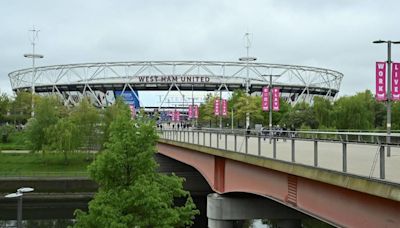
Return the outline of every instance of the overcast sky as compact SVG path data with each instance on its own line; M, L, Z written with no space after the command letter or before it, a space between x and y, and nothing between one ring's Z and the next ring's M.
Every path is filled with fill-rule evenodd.
M303 65L326 68L342 72L344 76L339 95L351 95L369 88L375 93L374 85L375 61L387 59L387 48L385 44L371 44L375 39L400 40L400 0L394 0L342 0L332 1L310 0L254 0L235 1L231 0L199 0L195 1L183 0L150 0L142 1L70 0L66 1L42 0L0 1L0 91L11 93L11 88L7 73L15 70L32 66L30 60L23 58L23 54L31 52L31 48L28 31L34 24L40 31L37 52L46 56L37 65L42 65L110 61L163 60L209 60L234 61L245 54L243 36L245 32L253 33L253 42L250 55L258 57L258 62ZM400 62L400 45L394 45L392 49L392 59Z

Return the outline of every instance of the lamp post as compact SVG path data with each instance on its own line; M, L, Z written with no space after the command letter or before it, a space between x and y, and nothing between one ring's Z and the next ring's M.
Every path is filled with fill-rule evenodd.
M269 112L269 142L271 145L272 137L272 84L272 77L278 77L281 75L275 75L272 74L268 75L261 75L264 76L269 76L269 90L268 94L269 98L269 102L268 106Z
M32 33L32 38L31 42L32 48L32 53L30 54L24 54L24 57L27 58L31 58L32 60L32 72L31 91L32 96L31 105L31 116L34 117L34 103L35 85L35 78L36 74L35 63L35 59L40 58L44 58L44 56L40 54L35 54L35 47L36 43L35 42L38 36L38 34L40 30L36 30L34 26L33 25L33 29L29 31L33 32Z
M249 87L250 82L249 79L249 71L248 64L249 66L249 61L255 61L258 59L255 57L249 57L249 49L251 45L250 38L250 33L245 33L245 43L246 53L246 57L241 57L240 56L239 61L244 61L246 64L246 94L250 94ZM250 115L247 111L246 113L246 129L249 127L250 123ZM248 106L248 103L247 104Z
M392 65L391 56L391 45L394 44L400 44L400 41L393 41L389 40L385 41L381 40L377 40L372 42L375 44L387 43L387 93L387 132L386 143L388 144L387 149L387 156L390 157L391 155L391 149L389 145L391 141L390 137L391 131L391 101L392 97L391 86L391 63Z
M18 191L15 193L8 194L4 197L7 198L16 198L18 199L17 214L17 228L22 228L22 201L23 193L26 193L34 191L34 189L30 187L22 187L16 190Z

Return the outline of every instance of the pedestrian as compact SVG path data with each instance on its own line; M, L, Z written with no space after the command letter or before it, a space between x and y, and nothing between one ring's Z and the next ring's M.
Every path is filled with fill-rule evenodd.
M285 142L286 141L287 133L287 129L285 123L282 128L283 134L283 138L284 136L283 141Z
M268 132L267 128L263 127L261 132L262 132L264 142L266 138L266 136Z

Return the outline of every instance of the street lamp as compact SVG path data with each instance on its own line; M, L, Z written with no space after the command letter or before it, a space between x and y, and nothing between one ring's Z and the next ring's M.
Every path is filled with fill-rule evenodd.
M261 75L264 76L269 76L269 103L268 107L269 111L269 134L270 138L269 143L271 143L272 137L272 77L278 77L281 75L275 75L269 74L271 75Z
M16 198L18 199L17 214L17 228L22 228L22 201L23 193L26 193L34 191L34 189L30 187L22 187L16 190L18 191L15 193L8 194L4 197L7 198Z
M250 82L249 81L249 69L248 67L249 61L255 61L258 59L255 57L250 57L249 54L249 49L251 45L250 40L250 33L245 33L245 43L246 53L246 57L241 57L240 56L239 61L245 61L246 63L246 93L249 94L250 94L249 87ZM249 127L250 123L250 115L247 111L246 113L246 129ZM247 104L248 106L248 103Z
M35 65L35 59L40 58L44 58L44 56L40 54L35 54L35 47L36 43L35 42L38 36L38 34L40 30L36 30L34 26L33 25L33 29L29 31L33 32L32 33L32 38L31 42L32 48L32 53L26 54L24 54L24 57L27 58L31 58L32 60L32 72L31 91L32 96L31 107L31 116L34 117L34 103L35 85L35 78L36 74Z
M391 100L392 96L391 87L391 62L392 64L391 57L391 44L400 44L400 41L390 41L392 40L385 41L381 40L377 40L372 42L375 44L387 43L387 55L388 53L387 62L388 66L387 67L387 134L386 141L388 145L387 146L387 156L389 157L391 154L391 149L389 145L391 141L390 139L391 129Z

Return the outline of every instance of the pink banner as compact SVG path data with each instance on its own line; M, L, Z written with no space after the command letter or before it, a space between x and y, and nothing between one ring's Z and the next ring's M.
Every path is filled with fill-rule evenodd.
M376 62L376 100L379 101L385 101L386 99L386 63L384 62Z
M279 88L272 88L272 110L275 111L279 111L280 107L280 103L279 99L280 97Z
M263 87L262 90L262 110L265 111L269 111L269 88L267 87Z
M194 108L193 111L194 117L196 120L199 116L199 110L198 105L196 105L192 108Z
M171 116L171 121L175 121L175 111L170 111L169 115Z
M175 111L174 116L175 116L174 120L175 118L175 122L179 122L180 120L180 112L179 111Z
M215 99L214 104L214 115L219 116L220 114L220 99Z
M193 118L193 106L191 105L189 105L188 110L188 118L191 119Z
M228 112L227 111L228 107L226 106L228 106L227 101L226 99L222 99L222 116L227 116Z
M130 103L129 107L131 111L131 117L134 118L135 118L136 114L135 106L131 104Z
M392 66L392 83L391 87L392 95L392 100L397 101L399 101L400 99L400 80L399 82L400 76L400 63L393 63Z

